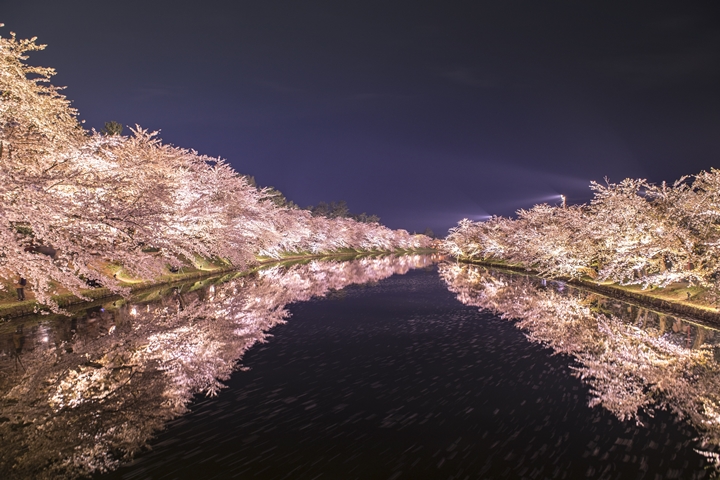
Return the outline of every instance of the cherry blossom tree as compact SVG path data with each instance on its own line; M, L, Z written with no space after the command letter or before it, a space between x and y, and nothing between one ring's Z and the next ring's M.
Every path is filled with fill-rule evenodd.
M376 223L361 222L348 218L311 217L311 213L293 208L292 204L275 201L278 191L257 188L222 160L163 143L156 134L136 126L127 137L115 126L112 135L83 130L69 101L49 82L54 70L26 65L27 54L45 48L34 40L19 40L13 35L0 38L0 270L0 279L13 280L19 275L27 279L38 301L57 309L51 298L61 287L80 297L89 284L101 283L114 292L127 294L127 290L109 272L106 265L117 264L134 277L151 280L166 272L166 267L193 264L199 259L215 259L239 269L256 260L256 254L279 258L286 252L330 253L340 250L390 250L428 247L431 239L421 235L410 236L405 230L394 231Z
M720 286L717 273L720 269L720 173L714 169L691 177L683 177L672 185L653 185L642 179L626 179L619 183L590 183L595 196L588 205L561 207L538 205L528 210L519 210L515 219L494 217L484 222L461 221L443 242L443 249L449 254L462 259L507 262L534 270L547 277L579 278L586 277L599 281L662 287L677 282L700 285L717 290Z

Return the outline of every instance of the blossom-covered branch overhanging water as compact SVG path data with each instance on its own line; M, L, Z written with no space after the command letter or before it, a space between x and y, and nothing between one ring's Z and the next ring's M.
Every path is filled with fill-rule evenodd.
M201 155L196 152L162 143L154 133L135 126L130 136L85 130L77 118L78 113L56 87L48 84L55 70L27 65L28 53L44 49L34 39L20 40L13 35L0 38L0 230L0 280L11 281L18 277L26 278L38 301L56 307L51 297L61 289L80 296L89 283L99 283L119 294L129 293L106 266L119 266L131 277L151 280L179 266L195 263L199 259L216 259L238 268L248 265L259 255L277 258L284 252L308 253L331 252L343 249L378 250L414 249L429 246L430 238L348 218L327 218L274 202L278 191L258 188L222 160Z

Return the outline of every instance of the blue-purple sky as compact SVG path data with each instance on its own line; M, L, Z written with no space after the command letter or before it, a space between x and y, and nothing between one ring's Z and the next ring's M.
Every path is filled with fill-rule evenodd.
M122 1L4 0L0 15L3 36L14 30L21 37L38 36L48 50L33 55L30 62L57 68L55 84L68 86L66 92L90 127L100 128L108 120L160 130L164 141L227 159L240 172L254 175L261 186L273 185L301 206L345 199L353 212L375 213L390 227L421 231L428 227L441 234L461 218L497 214L507 215L541 201L557 203L560 192L576 202L588 201L590 180L642 177L657 182L717 166L720 152L720 17L717 1L522 1L504 0L464 2L376 1Z

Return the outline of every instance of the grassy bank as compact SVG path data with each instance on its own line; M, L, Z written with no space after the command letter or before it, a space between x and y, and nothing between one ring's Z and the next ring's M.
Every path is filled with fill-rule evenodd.
M688 317L716 327L720 327L720 309L716 308L716 297L708 290L697 286L690 286L686 283L675 283L663 288L656 287L645 289L638 285L631 285L625 286L607 282L598 282L588 277L578 279L554 278L554 280L564 281L570 285L624 301L628 303L660 313L677 316ZM539 276L538 273L521 265L495 260L485 260L458 259L460 262L484 266Z
M327 253L296 252L284 254L280 258L258 257L256 262L242 271L235 267L205 262L200 264L200 268L192 267L185 268L176 273L168 273L153 280L146 280L127 278L119 276L122 286L130 288L132 295L160 287L188 281L212 277L232 272L249 274L259 269L272 264L281 264L310 261L314 259L342 259L362 256L404 254L430 254L436 251L428 249L383 251L378 250L360 251L352 249L343 249L338 251ZM6 283L5 289L0 296L0 322L14 318L35 314L48 310L46 306L37 303L32 296L32 291L26 288L27 300L21 302L16 300L15 286ZM96 301L120 296L103 287L86 289L80 293L90 300L82 299L70 293L61 293L53 296L53 300L57 302L60 307L67 308L76 305L87 306Z

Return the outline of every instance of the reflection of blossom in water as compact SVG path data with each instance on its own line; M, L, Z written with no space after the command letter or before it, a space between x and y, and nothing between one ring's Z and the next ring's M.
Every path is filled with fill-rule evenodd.
M303 265L271 267L248 276L228 276L220 283L186 291L179 288L146 304L132 302L115 309L109 305L91 314L63 337L62 328L67 328L68 321L62 322L55 333L43 326L34 345L21 355L25 371L13 368L11 355L0 356L0 366L7 375L0 383L0 437L4 441L0 459L0 477L30 477L37 478L74 477L111 469L140 450L153 433L168 420L185 412L188 403L198 392L215 396L237 366L237 362L249 347L266 339L268 329L284 321L289 316L285 305L323 295L351 284L373 282L433 263L429 256L363 258L347 262L313 261Z
M714 344L720 341L717 332L665 316L632 307L592 293L543 286L550 283L522 275L507 273L471 265L441 264L439 273L450 289L462 303L477 306L497 313L503 318L517 321L516 325L524 331L530 340L549 346L556 352L571 355L577 362L575 373L591 387L590 406L602 405L623 420L632 419L641 422L641 412L650 415L657 408L669 408L679 417L685 419L700 432L700 452L720 467L719 457L711 451L720 448L720 366L714 357ZM636 318L628 318L627 309L637 313Z

